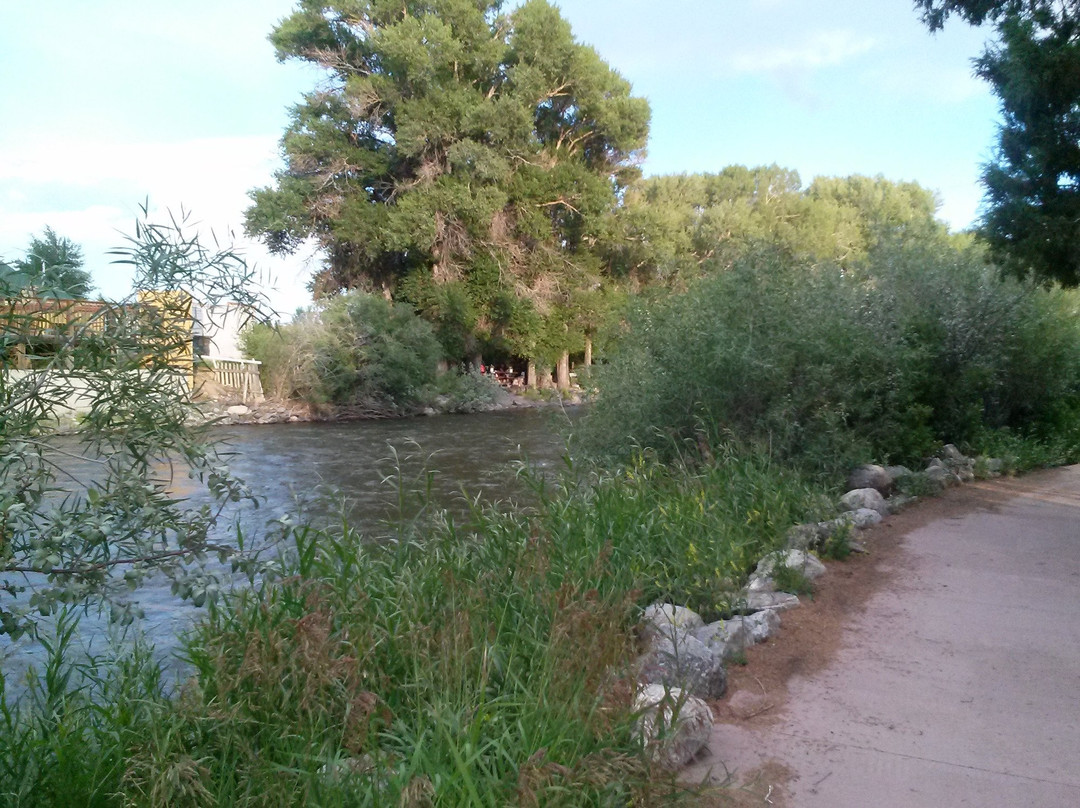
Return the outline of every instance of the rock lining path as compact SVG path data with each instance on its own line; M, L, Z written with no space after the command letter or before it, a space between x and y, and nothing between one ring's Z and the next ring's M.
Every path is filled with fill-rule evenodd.
M779 635L752 653L747 669L734 671L732 693L716 707L721 714L707 753L683 774L687 780L721 782L733 771L735 787L727 792L738 804L814 808L978 806L982 808L1080 806L1080 465L1010 479L969 484L890 520L867 537L872 556L862 569L832 563L818 604L810 604L796 624L786 617ZM822 621L842 626L833 642L819 632ZM741 710L751 695L759 707Z

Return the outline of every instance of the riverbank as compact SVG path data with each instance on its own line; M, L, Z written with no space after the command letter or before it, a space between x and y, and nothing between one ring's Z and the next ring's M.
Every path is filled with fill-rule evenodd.
M549 805L584 806L701 804L641 749L634 702L642 643L636 627L644 606L659 602L685 604L712 622L737 609L746 577L762 557L787 544L790 525L812 523L835 512L835 492L762 454L732 454L719 463L666 466L643 459L615 471L586 466L536 486L536 502L506 510L475 505L460 522L432 512L403 524L394 540L375 546L347 519L326 530L288 523L259 586L240 591L213 610L185 641L182 654L195 672L177 691L145 651L95 662L87 688L67 688L72 663L60 646L33 699L0 715L0 793L13 806L121 805L109 795L126 795L125 805L400 806ZM332 451L353 465L367 464L339 440ZM289 467L288 455L278 454L277 467Z
M108 795L124 794L132 805L470 805L570 805L659 804L679 789L642 754L634 733L637 643L634 627L644 605L660 600L690 604L705 614L722 613L759 557L778 546L788 525L823 516L830 500L810 481L761 457L747 457L706 468L674 469L646 462L615 472L589 468L538 489L536 505L504 511L477 506L464 524L432 516L403 526L399 540L375 547L348 523L327 531L291 526L261 583L212 610L182 652L196 671L174 699L147 654L97 664L92 688L66 691L62 674L42 680L41 698L28 701L0 731L0 792L14 805L120 804ZM33 705L63 705L45 720Z
M456 404L447 396L438 397L431 405L411 411L397 412L359 405L352 406L320 405L297 401L284 401L268 399L257 403L245 403L227 398L197 402L197 406L207 420L219 425L261 425L286 423L341 422L463 413L490 412L551 407L577 406L583 403L583 391L573 390L564 397L551 390L552 395L517 393L504 389L490 401L471 402L466 406Z

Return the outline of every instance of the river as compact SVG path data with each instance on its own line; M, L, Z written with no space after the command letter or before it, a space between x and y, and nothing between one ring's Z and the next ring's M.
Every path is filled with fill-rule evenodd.
M431 503L463 519L473 501L509 508L530 498L516 471L524 461L539 473L549 473L561 466L564 449L555 420L567 417L556 410L525 409L490 413L341 423L309 423L223 427L219 432L232 472L247 483L259 501L259 507L241 506L226 512L217 530L226 537L238 522L248 535L265 529L267 521L305 509L308 519L319 522L345 507L351 523L376 541L391 532L390 524L400 517L413 518L423 502L417 492L428 490ZM138 626L153 643L158 657L169 669L178 670L175 656L178 635L197 618L199 610L174 598L167 582L159 578L148 581L136 596L145 616ZM26 639L14 644L0 636L3 673L12 686L41 654L39 647ZM105 619L92 611L80 620L80 637L89 656L107 652L112 632ZM198 502L202 493L177 482L176 493Z

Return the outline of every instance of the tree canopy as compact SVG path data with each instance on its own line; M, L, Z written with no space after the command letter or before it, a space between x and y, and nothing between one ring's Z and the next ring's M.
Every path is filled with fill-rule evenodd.
M945 228L934 216L939 202L933 193L915 183L889 181L880 176L818 177L805 189L797 172L774 165L749 168L735 165L716 173L661 176L640 180L626 192L622 206L609 218L608 229L600 245L609 273L639 286L656 283L679 287L691 278L725 268L764 244L796 260L832 262L851 268L884 239L937 238L945 235Z
M4 294L17 294L23 292L65 298L87 298L93 290L94 286L90 273L82 269L84 262L82 249L70 239L58 236L50 227L46 227L42 235L33 237L24 258L12 264L0 262L0 280Z
M280 58L308 61L328 70L328 83L297 104L282 142L286 165L273 186L253 191L245 227L277 252L288 252L310 237L326 249L327 261L312 285L317 297L352 288L367 288L407 300L433 319L449 347L468 352L477 333L527 357L548 358L569 339L573 295L599 283L591 247L621 190L638 175L637 165L648 135L648 102L632 96L630 85L589 47L576 42L567 21L546 0L531 0L507 15L498 0L378 0L328 3L303 0L270 36Z
M1003 265L1021 275L1032 274L1044 280L1056 280L1071 286L1080 283L1080 8L1076 4L1046 0L916 0L930 29L939 29L951 14L973 24L994 23L999 42L989 45L976 63L976 73L991 84L999 99L1003 118L995 158L984 167L983 181L987 194L982 233Z
M986 22L996 22L1007 17L1056 15L1064 12L1066 4L1058 0L915 0L915 6L923 11L923 21L933 30L940 30L949 16L954 15L973 25L980 25Z

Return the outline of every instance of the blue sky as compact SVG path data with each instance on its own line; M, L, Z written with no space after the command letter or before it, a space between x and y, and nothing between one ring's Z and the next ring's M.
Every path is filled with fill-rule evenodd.
M98 286L107 297L124 295L128 278L104 253L129 233L144 198L156 209L187 207L206 229L235 233L249 256L276 286L272 299L281 312L289 312L308 300L304 285L318 258L309 250L286 260L271 257L240 234L248 189L270 183L289 106L320 80L318 72L298 64L277 64L266 36L293 7L293 0L96 0L92 3L66 0L0 3L0 256L14 259L46 224L82 245ZM798 170L805 183L817 175L880 174L895 180L915 180L939 193L942 218L956 229L968 226L978 214L980 165L991 157L998 115L996 102L986 86L971 76L971 59L981 51L987 33L955 23L933 36L919 23L910 0L565 0L558 4L580 40L592 45L651 102L653 118L646 174L716 171L729 164L777 164Z

